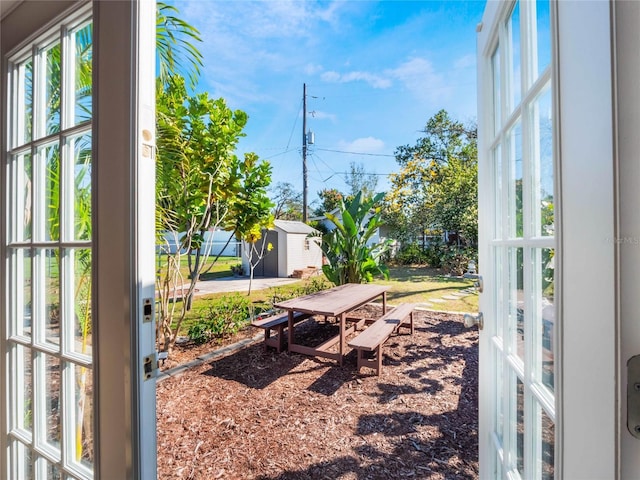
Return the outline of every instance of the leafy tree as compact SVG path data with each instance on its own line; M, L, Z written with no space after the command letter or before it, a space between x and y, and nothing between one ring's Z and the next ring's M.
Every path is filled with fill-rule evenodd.
M250 270L250 278L248 290L250 296L255 268L262 259L272 248L265 238L258 247L264 233L273 227L274 218L271 212L274 205L268 198L267 189L271 181L271 165L267 162L258 162L258 157L255 153L245 154L245 161L240 163L236 175L240 181L239 187L235 192L230 219L227 223L227 228L232 228L236 236L247 243L249 248L244 253L248 261Z
M255 154L248 154L242 161L233 153L247 121L245 112L229 110L223 99L212 100L206 92L188 97L183 77L173 75L157 97L157 113L158 147L156 172L157 222L162 232L185 232L181 238L176 238L177 247L175 253L160 257L165 260L159 267L158 286L160 298L158 325L159 343L166 352L171 349L190 303L196 283L204 265L200 253L205 233L210 229L229 222L230 212L237 212L244 188L244 182L251 182L256 174L252 169L256 164ZM184 285L180 271L182 251L195 258L190 263L190 281ZM171 302L172 298L183 298L183 303Z
M323 189L317 193L318 196L321 203L314 211L314 214L318 216L323 216L327 212L331 212L340 206L342 201L344 197L343 194L336 189Z
M275 205L273 213L275 219L302 221L302 193L295 190L292 184L288 182L279 182L271 189L274 193L272 200L274 201Z
M366 173L363 164L358 164L354 162L351 162L349 171L344 177L345 183L350 187L349 196L353 197L360 191L364 197L369 197L374 196L378 181L378 177L375 175Z
M366 245L382 224L381 213L379 205L384 196L381 192L373 197L364 197L360 191L351 199L340 203L340 215L325 214L330 221L335 225L335 229L322 236L321 249L326 256L329 264L323 266L323 272L328 279L335 284L371 282L376 275L381 275L388 279L389 272L387 267L381 263L382 256L388 251L390 245L388 240L371 245Z
M397 161L401 167L400 172L391 176L392 186L386 198L385 220L392 226L398 237L405 240L423 237L433 231L447 231L456 233L462 245L475 245L477 241L477 132L475 126L466 126L450 118L446 111L441 110L428 120L424 131L425 136L419 139L414 146L405 145L398 148L395 153Z

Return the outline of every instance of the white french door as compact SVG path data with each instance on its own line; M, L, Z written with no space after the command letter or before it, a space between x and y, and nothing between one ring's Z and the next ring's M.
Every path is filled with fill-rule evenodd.
M483 366L481 381L483 396L488 402L482 405L481 426L482 431L481 478L554 478L554 457L556 412L555 357L556 353L555 256L556 248L555 226L553 98L551 55L551 17L549 1L534 2L514 2L503 6L495 13L499 18L481 49L487 66L480 86L485 95L482 135L481 179L481 240L480 263L486 286L481 307L485 317L481 355Z
M154 182L154 81L155 1L85 2L19 2L1 19L2 87L2 131L0 281L1 306L0 339L0 479L25 479L155 478L155 355L153 315L154 281Z
M86 5L8 58L7 188L8 212L6 253L8 281L6 337L8 421L9 478L89 478L92 474L94 454L93 429L94 388L91 309L92 275L92 128L92 90L91 67L93 47L93 32L90 5Z
M640 328L637 318L640 278L640 188L640 136L640 34L640 6L637 2L520 0L507 2L488 2L478 36L479 110L480 263L485 289L480 301L485 326L480 335L480 478L516 478L619 479L636 478L640 469L639 369L631 376L633 359L640 354Z

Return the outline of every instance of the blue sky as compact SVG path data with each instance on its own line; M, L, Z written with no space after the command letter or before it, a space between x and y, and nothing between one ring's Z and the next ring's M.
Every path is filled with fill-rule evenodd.
M302 192L302 110L303 84L307 83L307 128L314 132L315 143L308 149L309 201L316 199L318 190L329 188L347 191L344 176L352 161L378 176L378 191L389 187L386 175L399 170L392 153L398 146L415 144L427 120L440 109L446 109L452 118L465 122L476 120L476 26L481 20L485 2L477 1L311 1L177 0L172 3L179 9L181 17L200 30L204 42L200 45L205 64L197 91L208 91L214 98L223 97L231 108L248 112L249 121L238 152L254 151L273 166L273 183L288 182Z

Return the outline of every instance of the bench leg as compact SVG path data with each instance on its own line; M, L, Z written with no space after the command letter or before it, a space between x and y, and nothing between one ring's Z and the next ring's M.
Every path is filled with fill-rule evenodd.
M277 352L281 353L284 348L284 326L282 325L278 325L277 328L278 335Z
M269 328L265 328L264 331L264 339L263 344L265 353L268 349L268 347L270 336L270 330Z
M376 353L377 366L376 371L376 376L380 376L381 371L382 367L382 344L378 345L375 351Z

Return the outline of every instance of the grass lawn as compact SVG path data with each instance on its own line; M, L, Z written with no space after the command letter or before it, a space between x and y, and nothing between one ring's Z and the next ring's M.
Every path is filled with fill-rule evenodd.
M390 268L390 280L377 279L374 283L391 286L387 296L389 304L404 302L422 303L454 294L473 286L473 282L469 280L442 275L439 270L425 267L413 266L399 266ZM306 286L314 282L324 282L323 288L330 288L331 285L324 276L320 276L274 288L252 291L250 298L252 304L263 309L268 309L274 301L302 294ZM478 312L478 296L476 292L472 294L458 299L445 299L444 302L432 303L431 308L435 310L462 312ZM186 332L190 324L201 317L211 302L232 294L225 292L196 297L193 302L193 308L188 313L182 328L182 332ZM230 265L235 264L238 259L234 259L226 265L224 270L218 270L220 276L230 276ZM246 295L246 292L236 292L237 295Z

